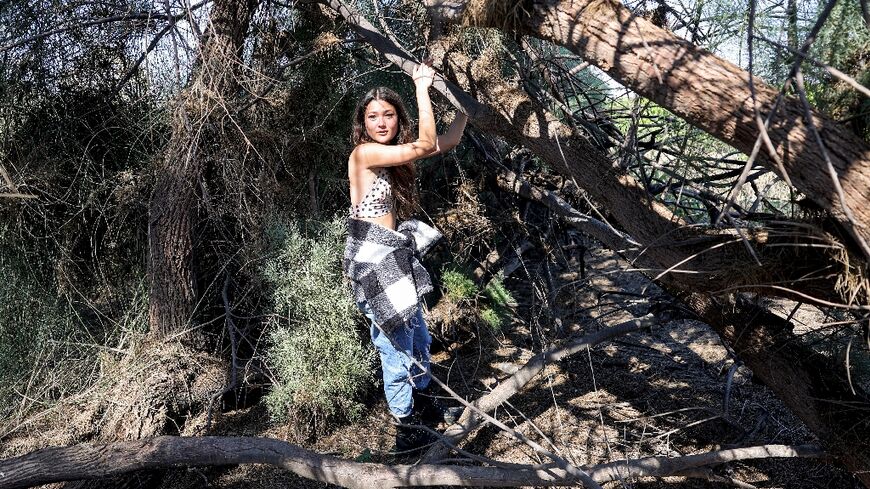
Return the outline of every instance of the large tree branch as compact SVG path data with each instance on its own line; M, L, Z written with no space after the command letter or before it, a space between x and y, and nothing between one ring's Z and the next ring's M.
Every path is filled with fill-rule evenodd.
M531 35L560 45L581 56L636 92L667 108L694 125L747 154L752 153L761 136L756 114L756 105L762 116L774 113L767 132L785 171L784 177L823 208L830 210L859 243L866 256L870 239L870 146L851 131L819 113L805 111L800 101L792 97L780 98L780 92L740 68L634 14L616 0L528 0L508 18L489 2L427 0L427 5L437 4L433 11L437 14L446 12L453 17L464 11L464 18L468 23ZM775 159L761 152L758 161L777 173L782 173ZM844 192L841 200L826 163L825 149ZM811 136L810 126L817 128L827 148L821 148ZM748 83L751 78L754 86L754 100ZM854 222L847 217L851 210Z
M841 456L847 459L846 465L852 467L868 466L868 462L864 456L870 448L868 441L867 402L846 386L848 379L834 371L828 360L804 345L793 333L792 325L766 310L738 296L735 302L723 305L706 294L686 294L677 290L693 311L715 328L720 335L769 387L816 433L823 439L848 448L839 450ZM499 176L499 183L553 210L558 216L614 249L614 244L626 248L603 223L591 223L586 219L576 217L576 212L556 195L533 186L508 173Z
M791 323L742 296L726 299L718 299L705 294L685 291L679 295L691 309L716 330L719 335L751 369L754 375L768 386L806 425L822 442L829 451L866 486L870 488L870 403L865 392L851 392L845 374L827 358L807 345L795 334Z
M443 485L456 486L498 486L505 487L535 485L578 485L562 471L548 466L511 468L444 465L386 465L354 462L316 453L281 440L251 437L163 437L98 445L85 444L68 447L45 448L22 456L0 461L0 489L15 489L56 482L105 478L141 470L167 469L182 466L220 466L257 463L281 467L307 478L351 488L374 488ZM717 451L675 458L651 457L634 460L622 460L587 468L598 483L628 478L665 476L688 470L740 460L791 457L821 458L825 454L816 446L767 445Z

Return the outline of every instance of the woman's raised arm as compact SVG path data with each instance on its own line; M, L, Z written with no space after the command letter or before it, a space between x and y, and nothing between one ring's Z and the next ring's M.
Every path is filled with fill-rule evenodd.
M458 145L465 128L468 118L464 113L458 112L446 133L437 137L437 142L434 154L444 153L452 149Z

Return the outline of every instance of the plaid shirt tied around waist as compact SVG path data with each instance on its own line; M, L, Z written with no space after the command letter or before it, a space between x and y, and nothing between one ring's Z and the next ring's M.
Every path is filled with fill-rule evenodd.
M357 303L366 301L373 311L376 321L384 330L389 331L411 320L416 314L422 296L433 289L430 276L419 260L441 236L436 229L418 220L403 221L395 231L365 220L348 218L348 234L343 261L344 274L351 280L352 292Z

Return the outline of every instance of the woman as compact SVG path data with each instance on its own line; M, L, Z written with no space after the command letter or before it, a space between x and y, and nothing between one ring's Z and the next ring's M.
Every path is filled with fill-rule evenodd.
M437 136L429 91L435 74L427 64L420 64L413 71L419 115L418 133L415 139L402 101L394 91L381 87L373 89L362 98L355 111L352 140L355 146L348 160L351 205L344 265L346 274L350 278L358 305L371 322L371 338L381 358L385 394L391 412L398 422L395 452L415 450L432 441L425 432L408 426L420 424L422 417L432 421L442 414L434 398L425 393L429 383L429 347L431 340L422 316L420 301L423 295L432 289L429 276L418 260L441 235L421 221L407 220L397 225L397 218L407 219L413 211L418 201L415 186L415 160L453 149L458 143L468 118L459 113L445 135Z

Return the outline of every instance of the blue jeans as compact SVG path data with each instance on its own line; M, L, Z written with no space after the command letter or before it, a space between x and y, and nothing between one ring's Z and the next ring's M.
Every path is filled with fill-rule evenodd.
M411 415L413 411L413 389L426 389L430 380L430 355L429 350L431 339L422 315L422 308L418 308L417 314L411 321L387 334L377 326L371 309L366 302L361 302L357 305L371 323L370 330L372 341L379 353L381 361L384 390L390 411L396 417L403 417ZM422 369L410 359L414 357L425 369Z

